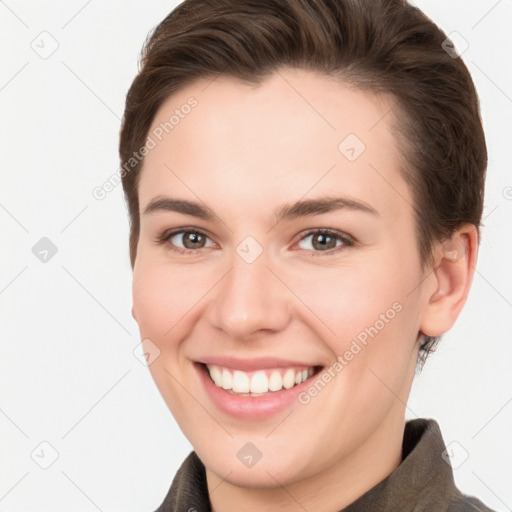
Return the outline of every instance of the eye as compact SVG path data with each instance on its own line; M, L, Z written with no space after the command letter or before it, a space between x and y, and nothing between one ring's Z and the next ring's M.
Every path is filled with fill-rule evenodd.
M197 228L191 227L169 231L165 231L154 240L160 244L166 244L171 251L181 254L195 255L202 254L209 247L215 246L215 244L206 245L208 240L210 240L209 236ZM311 230L302 236L297 245L311 237L312 248L306 247L299 247L308 251L312 251L312 255L322 255L340 252L342 250L355 245L356 241L350 236L344 233L330 229L318 229ZM176 245L181 243L182 247Z
M201 254L206 247L205 243L210 238L203 232L195 228L182 229L171 231L166 231L156 238L156 242L161 244L168 243L170 250L182 254ZM183 246L181 247L176 244L180 242ZM214 246L213 242L210 246Z
M338 252L344 248L355 245L355 240L351 237L341 232L329 229L317 229L309 232L302 236L299 243L303 242L309 238L311 238L311 242L312 249L307 247L301 247L302 249L309 250L320 253L330 254L334 252Z

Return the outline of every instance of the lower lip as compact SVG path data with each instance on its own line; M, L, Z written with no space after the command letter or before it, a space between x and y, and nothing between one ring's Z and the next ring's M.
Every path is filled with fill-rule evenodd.
M288 389L269 393L265 395L254 397L233 394L215 385L211 379L206 366L200 363L193 363L196 369L207 393L211 400L221 411L228 415L247 420L255 420L270 417L278 413L283 411L297 401L297 395L302 391L309 387L313 379L317 377L317 371L305 381Z

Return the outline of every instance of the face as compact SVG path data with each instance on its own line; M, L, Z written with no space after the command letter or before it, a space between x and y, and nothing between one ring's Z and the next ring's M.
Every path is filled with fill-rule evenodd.
M149 369L168 407L209 471L237 485L266 487L290 483L331 471L338 464L382 443L383 436L401 422L414 373L422 314L429 296L417 249L411 192L398 171L403 162L394 139L390 98L362 92L326 77L301 70L282 70L253 87L226 78L194 83L168 99L159 110L149 133L155 143L145 158L139 184L140 230L133 284L133 315L153 356Z

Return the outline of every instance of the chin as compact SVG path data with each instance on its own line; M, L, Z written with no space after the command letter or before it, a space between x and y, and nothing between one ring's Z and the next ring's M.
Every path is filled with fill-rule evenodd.
M233 447L225 445L214 451L207 447L205 451L198 446L195 451L207 469L220 479L241 487L252 488L273 488L284 485L309 477L314 473L315 469L308 465L303 453L297 450L297 442L290 446L291 453L287 454L285 450L269 448L266 456L264 447L260 452L258 456L256 450L248 443L236 441ZM254 461L244 461L245 455L252 452L255 456Z

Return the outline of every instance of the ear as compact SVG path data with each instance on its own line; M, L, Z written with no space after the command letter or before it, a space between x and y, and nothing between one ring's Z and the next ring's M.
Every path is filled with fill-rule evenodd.
M477 259L478 247L478 234L476 226L469 224L465 224L453 233L450 238L442 242L438 242L435 251L435 262L431 277L434 283L433 292L429 292L428 302L425 307L420 326L421 332L428 336L439 336L445 333L453 326L465 303L472 283Z
M131 310L132 316L137 323L137 319L135 313L134 307L132 304L132 308Z

